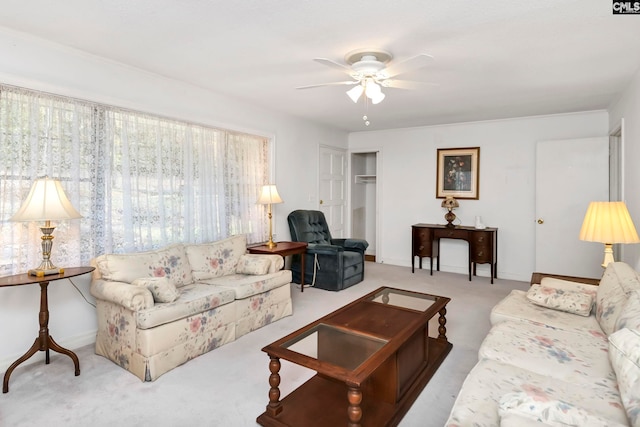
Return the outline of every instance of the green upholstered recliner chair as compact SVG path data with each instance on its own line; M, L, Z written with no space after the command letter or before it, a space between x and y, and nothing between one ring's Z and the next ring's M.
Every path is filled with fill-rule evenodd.
M305 259L305 285L312 285L322 289L338 291L358 283L364 279L364 269L365 251L368 246L368 241L361 239L333 239L324 215L321 211L309 210L295 210L288 215L288 222L292 241L309 243ZM300 255L293 255L291 268L294 282L300 283L301 275Z

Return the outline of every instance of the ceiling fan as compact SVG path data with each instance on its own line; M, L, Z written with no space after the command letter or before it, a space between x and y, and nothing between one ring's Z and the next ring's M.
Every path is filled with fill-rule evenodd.
M430 55L422 53L398 62L392 62L393 57L391 53L377 49L358 49L345 54L346 65L326 58L314 58L315 61L341 71L349 75L353 80L325 83L298 87L295 89L307 89L325 86L346 85L356 85L346 93L353 102L357 103L363 93L374 105L379 103L386 97L381 88L390 88L411 89L416 88L420 85L429 83L395 79L396 76L421 68L429 64L434 58Z

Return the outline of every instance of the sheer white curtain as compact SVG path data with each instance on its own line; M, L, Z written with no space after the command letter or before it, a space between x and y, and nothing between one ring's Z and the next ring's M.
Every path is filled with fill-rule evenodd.
M86 265L92 257L105 253L121 253L152 249L176 242L206 242L238 234L246 234L249 242L264 241L268 231L265 206L256 204L260 186L269 182L270 144L267 138L217 129L126 110L9 87L0 86L0 229L2 240L0 247L0 275L22 272L37 265L41 258L39 224L8 222L26 196L34 179L44 175L60 179L71 201L84 218L57 224L52 259L59 266Z
M90 231L93 220L89 214L96 189L95 167L99 146L90 143L94 130L94 108L92 104L32 92L15 88L0 87L0 275L22 272L38 266L42 258L40 240L42 223L13 223L8 220L19 208L29 191L35 178L47 176L60 180L71 202L84 217L80 220L62 221L55 224L52 260L59 265L77 265L88 262L87 249L92 247L94 236Z

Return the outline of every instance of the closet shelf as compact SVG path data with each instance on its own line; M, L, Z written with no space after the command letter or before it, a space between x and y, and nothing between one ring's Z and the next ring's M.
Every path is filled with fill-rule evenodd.
M355 182L356 184L363 183L361 184L371 183L375 183L376 181L376 175L355 175Z

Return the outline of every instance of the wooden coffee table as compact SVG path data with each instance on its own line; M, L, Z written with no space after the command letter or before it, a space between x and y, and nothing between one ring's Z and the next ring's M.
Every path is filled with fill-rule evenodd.
M450 298L383 287L261 349L269 355L269 402L264 413L257 418L258 423L266 427L298 426L313 427L358 426L394 426L398 424L453 347L446 339L446 306ZM316 375L281 400L279 386L281 379L279 373L281 367L280 358L316 371ZM438 338L429 337L429 322L437 316Z

